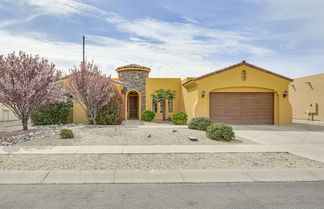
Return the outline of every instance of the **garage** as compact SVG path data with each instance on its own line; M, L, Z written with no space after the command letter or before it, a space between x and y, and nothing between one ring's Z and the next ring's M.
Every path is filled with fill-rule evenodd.
M274 100L273 93L269 92L211 92L210 95L210 118L215 122L221 122L229 124L274 124Z

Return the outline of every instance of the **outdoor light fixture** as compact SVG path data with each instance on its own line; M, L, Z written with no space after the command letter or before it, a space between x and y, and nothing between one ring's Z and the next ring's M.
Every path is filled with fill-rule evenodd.
M202 94L202 98L204 98L206 93L205 92L203 89Z
M284 91L283 96L284 98L288 96L288 91Z

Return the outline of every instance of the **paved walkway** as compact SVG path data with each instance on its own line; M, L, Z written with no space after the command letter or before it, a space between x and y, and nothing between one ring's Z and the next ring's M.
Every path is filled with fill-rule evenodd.
M67 183L71 184L96 183L180 183L214 182L263 182L286 181L324 181L324 169L291 169L269 170L262 169L238 170L219 169L217 170L84 170L80 171L74 170L56 170L50 171L42 170L32 171L0 170L0 184L63 184Z
M48 154L72 154L77 153L82 154L86 153L107 154L121 154L156 153L208 153L215 152L213 153L226 152L287 152L311 159L319 161L324 163L324 147L316 144L303 144L301 145L295 144L289 145L157 145L135 146L34 146L36 147L28 146L16 146L0 147L0 154Z
M324 121L317 121L305 120L301 120L293 119L293 123L302 124L312 125L319 126L324 126Z

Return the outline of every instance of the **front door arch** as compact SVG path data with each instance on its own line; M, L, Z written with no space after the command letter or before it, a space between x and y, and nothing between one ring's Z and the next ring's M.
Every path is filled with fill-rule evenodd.
M139 119L140 111L140 93L135 90L131 90L126 94L127 102L127 112L126 110L127 115L127 119Z

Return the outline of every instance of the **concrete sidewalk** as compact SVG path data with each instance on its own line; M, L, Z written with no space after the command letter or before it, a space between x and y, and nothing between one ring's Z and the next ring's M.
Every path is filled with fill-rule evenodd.
M304 144L300 145L294 144L285 145L281 144L282 145L156 145L134 146L32 146L16 146L0 147L0 153L5 155L9 154L13 155L18 154L140 154L147 153L151 154L158 153L209 153L232 152L287 152L311 159L319 161L324 163L324 147L316 144Z
M219 170L84 170L80 171L76 170L55 170L51 171L39 170L34 171L18 170L0 170L0 184L73 184L96 183L107 183L111 184L120 183L181 183L212 182L264 182L287 181L324 181L324 169L284 169L270 170L262 169L242 170L223 169Z

